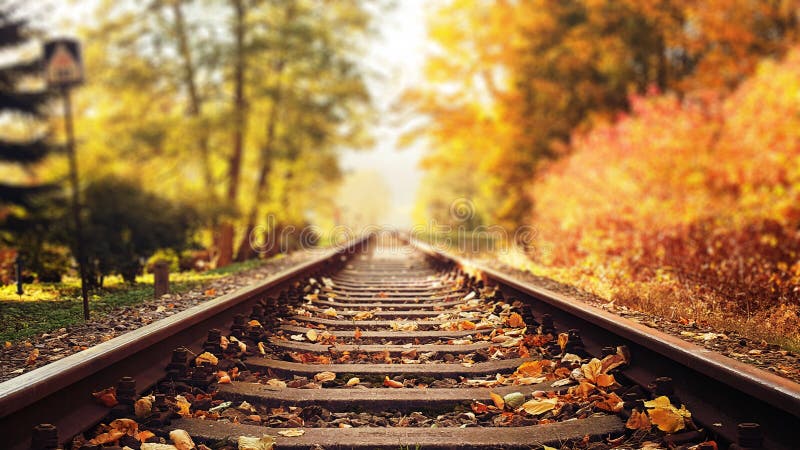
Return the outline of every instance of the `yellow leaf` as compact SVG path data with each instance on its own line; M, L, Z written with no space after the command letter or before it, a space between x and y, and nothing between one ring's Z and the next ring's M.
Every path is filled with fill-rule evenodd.
M519 366L515 372L515 375L523 377L535 377L539 376L542 372L542 368L545 360L540 360L536 361L529 361L524 363Z
M558 400L557 398L549 398L541 400L534 399L524 403L522 407L525 411L527 413L531 415L539 415L551 410L554 409L556 404Z
M205 363L215 366L218 364L218 358L212 354L208 352L204 352L198 356L195 360L196 365L199 366Z
M324 310L323 314L330 317L337 317L337 311L333 308L327 308L329 309Z
M318 334L317 333L313 328L306 333L306 336L310 342L316 342L318 338Z
M669 433L673 433L684 428L684 420L682 416L671 409L663 408L655 408L647 410L651 422L657 426L662 431Z
M670 400L665 396L660 396L656 398L656 399L644 402L644 406L648 408L668 408L672 407Z
M314 379L319 382L325 382L335 380L336 376L333 372L325 371L326 372L322 372L315 374Z
M359 384L360 383L360 379L356 377L353 377L349 379L346 384L348 386L354 386Z
M367 320L373 317L373 313L368 311L362 311L364 312L359 312L354 315L353 319L357 321L363 320Z
M265 436L259 438L255 437L241 436L238 439L238 450L273 450L275 443L275 438L266 434Z

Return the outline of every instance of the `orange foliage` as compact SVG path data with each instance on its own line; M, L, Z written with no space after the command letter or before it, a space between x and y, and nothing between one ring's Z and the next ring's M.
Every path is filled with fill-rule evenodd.
M611 123L594 127L589 133L573 135L571 155L551 165L535 184L532 192L538 211L534 220L542 239L531 253L540 272L555 278L577 284L610 298L622 298L634 287L641 288L637 295L647 296L647 288L669 289L691 299L702 298L708 303L748 314L782 304L777 313L799 325L800 285L800 121L800 48L795 48L780 62L764 61L754 75L726 97L713 91L698 91L681 99L671 94L631 98L632 112Z

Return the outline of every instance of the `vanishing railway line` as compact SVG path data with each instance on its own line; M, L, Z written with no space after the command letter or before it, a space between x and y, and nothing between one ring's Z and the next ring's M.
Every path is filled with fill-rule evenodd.
M360 239L253 286L222 297L0 384L0 423L5 449L48 448L82 434L85 448L136 446L168 437L171 430L186 430L196 443L236 448L238 436L276 436L276 448L519 448L566 445L635 448L648 441L684 448L713 440L722 448L738 442L742 447L797 448L800 429L800 385L705 350L656 331L482 267L478 278L466 263L417 242L406 243L393 234ZM135 419L140 431L151 431L155 436L140 435L96 425L122 418ZM115 385L116 406L100 405L90 394ZM34 425L55 424L32 433Z

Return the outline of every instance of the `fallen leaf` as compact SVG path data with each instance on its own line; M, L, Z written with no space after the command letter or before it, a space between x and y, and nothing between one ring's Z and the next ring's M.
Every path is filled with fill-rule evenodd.
M513 312L509 317L507 321L508 325L513 328L521 328L525 326L525 323L522 317L519 313Z
M605 374L599 374L596 378L596 382L597 386L602 387L607 387L612 386L615 382L614 376L613 375Z
M109 424L109 427L114 430L120 431L127 435L134 437L138 434L138 423L131 419L123 418L121 419L117 419L113 421Z
M191 450L196 448L195 444L192 440L189 434L184 430L180 429L177 429L170 431L169 436L175 446L179 450Z
M404 387L403 383L397 382L399 381L391 380L387 375L384 380L383 384L385 387L396 388L402 388Z
M212 354L208 352L204 352L198 356L195 360L196 366L200 366L206 363L211 364L209 365L216 366L218 363L218 358Z
M633 430L641 429L644 430L649 430L652 425L649 418L647 414L638 410L633 410L631 414L626 423L626 428Z
M205 295L208 296L215 296L216 294L216 289L214 288L210 288L205 291Z
M334 380L336 377L335 373L328 371L324 371L326 372L321 372L314 375L314 377L315 381L320 382L325 382Z
M338 316L337 311L333 308L329 308L325 310L324 310L323 314L326 316L332 317L336 317Z
M265 435L261 437L240 436L238 439L238 450L273 450L275 443L275 438L269 435Z
M353 320L359 321L363 320L367 320L373 317L373 313L368 311L362 311L364 312L360 312L356 313L353 317Z
M458 329L463 330L472 330L476 329L476 324L468 320L464 320L458 324Z
M597 377L601 374L602 365L601 361L594 357L590 362L581 366L581 369L585 378L593 383L596 383Z
M138 418L143 418L150 414L152 410L152 400L148 397L142 397L135 402L134 406L135 416Z
M286 437L297 437L302 436L305 432L304 430L298 429L287 429L289 430L284 430L278 431L278 435L279 434Z
M178 450L175 446L170 444L152 443L142 443L140 449L141 450Z
M251 320L248 322L248 326L253 327L260 327L262 326L260 322L257 320Z
M305 341L306 339L306 337L302 334L297 334L293 335L290 335L290 339L294 341Z
M230 375L226 372L220 370L217 374L218 380L217 378L217 383L220 384L231 384L231 379Z
M317 333L313 328L306 333L306 336L310 342L316 342L318 338L318 334Z
M26 365L31 365L35 364L36 361L39 356L40 353L38 349L33 349L30 353L26 361Z
M263 342L259 342L258 344L258 348L261 355L266 355L266 348Z
M554 409L559 399L556 398L541 399L543 400L534 399L526 402L521 405L525 412L531 415L539 415L551 410Z
M545 360L538 360L536 361L532 361L526 362L520 365L515 372L514 375L522 377L536 377L541 375L543 366Z
M596 402L595 405L596 407L605 411L614 412L618 412L622 410L623 406L623 401L617 394L612 392L608 395L601 401Z
M91 393L97 402L109 408L114 406L118 404L116 397L116 391L115 387L110 387L97 392Z
M356 327L354 333L354 339L357 340L361 339L362 335L362 332L360 328Z
M348 386L354 386L359 384L360 383L360 379L356 377L353 377L349 379L346 384Z
M88 442L91 445L101 445L117 441L127 434L121 431L112 429L105 433L100 434L95 437Z
M146 431L142 431L137 434L136 439L140 441L141 442L143 442L153 437L155 437L155 435L152 431L144 430Z
M502 396L493 392L489 392L490 396L492 400L496 407L500 409L504 409L505 403L505 402Z
M659 430L669 433L673 433L684 428L684 420L680 415L669 409L659 408L648 409L647 412L651 422L657 426Z
M486 413L488 410L488 406L480 402L473 402L471 406L471 408L475 414L479 414Z
M568 341L568 333L560 333L558 336L558 344L560 347L562 351L562 353L565 351L566 345Z
M509 408L514 409L520 407L525 401L525 396L520 392L511 392L513 393L506 394L503 398L504 404L509 406Z
M272 378L274 379L269 379L266 383L266 385L276 388L286 388L287 384L283 381L276 379Z
M181 395L175 396L176 404L180 409L176 412L183 417L187 417L191 416L190 410L191 404L185 397Z

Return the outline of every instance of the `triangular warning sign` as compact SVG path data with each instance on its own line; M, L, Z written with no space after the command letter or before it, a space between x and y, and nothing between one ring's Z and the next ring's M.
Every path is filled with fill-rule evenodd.
M48 82L53 85L62 85L79 82L82 77L80 64L64 43L59 43L56 46L50 58L47 62L46 70L46 74Z

